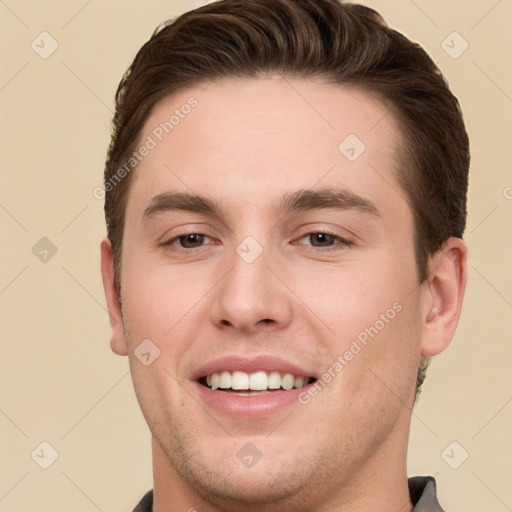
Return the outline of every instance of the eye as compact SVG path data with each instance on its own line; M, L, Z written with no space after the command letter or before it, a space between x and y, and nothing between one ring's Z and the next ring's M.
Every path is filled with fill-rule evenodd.
M306 245L310 245L316 248L321 248L323 247L336 249L345 247L351 245L349 241L340 236L336 235L326 232L312 232L305 235L298 239L297 243Z
M336 237L330 234L326 233L322 233L311 233L302 238L302 240L309 239L311 243L311 245L319 247L330 246L334 244L336 240Z
M213 243L210 237L204 234L196 233L188 233L183 235L177 236L166 242L162 245L169 246L174 246L176 245L181 248L188 249L195 249L207 244Z

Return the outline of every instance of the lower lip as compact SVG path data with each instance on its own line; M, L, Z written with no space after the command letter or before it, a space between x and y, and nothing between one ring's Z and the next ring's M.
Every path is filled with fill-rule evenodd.
M200 396L207 406L226 416L242 419L262 419L270 417L282 411L293 404L298 404L298 400L299 394L307 390L311 384L300 388L296 388L287 391L283 390L273 391L263 395L242 396L235 393L213 390L200 384L199 382L193 382Z

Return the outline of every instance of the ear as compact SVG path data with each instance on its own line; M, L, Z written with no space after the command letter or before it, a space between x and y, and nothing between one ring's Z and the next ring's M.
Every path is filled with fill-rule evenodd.
M115 283L114 272L114 261L111 243L107 236L100 243L101 255L101 270L104 289L112 332L111 337L111 349L118 355L128 355L128 350L125 335L121 307Z
M420 348L422 356L433 356L443 351L451 341L460 317L462 304L467 278L467 248L464 242L458 238L451 237L443 245L431 258L429 264L430 273L424 285L423 310L423 334Z

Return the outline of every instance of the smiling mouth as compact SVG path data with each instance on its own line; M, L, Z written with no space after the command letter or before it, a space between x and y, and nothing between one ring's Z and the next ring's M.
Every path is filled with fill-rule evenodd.
M241 371L223 371L205 376L199 379L200 384L212 390L221 392L234 393L240 396L248 396L261 395L279 391L287 391L304 387L317 380L313 377L297 376L289 373L259 371L252 373L248 373Z

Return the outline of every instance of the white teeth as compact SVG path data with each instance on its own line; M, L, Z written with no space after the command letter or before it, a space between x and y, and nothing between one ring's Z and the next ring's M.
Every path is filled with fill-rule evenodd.
M219 383L219 387L222 388L230 388L232 384L232 380L230 372L226 371L224 371L220 374Z
M268 377L268 384L267 384L269 389L279 389L281 386L281 375L276 371L273 372L272 371Z
M296 388L300 388L304 386L306 379L302 377L295 377L294 382L294 387Z
M232 373L231 382L231 388L235 390L245 390L249 389L249 376L246 372L236 371Z
M252 390L267 390L267 374L263 371L255 373L251 374L249 378L249 388Z
M221 371L223 372L213 374L206 376L206 382L207 386L214 390L219 389L231 389L239 391L247 390L252 391L278 390L279 389L290 390L294 388L300 388L306 385L310 382L310 378L299 376L296 377L289 373L282 375L277 371L270 372L260 371L250 374L240 371L228 372L230 371ZM252 394L250 393L238 393L241 395Z
M288 390L292 389L294 385L294 376L291 374L287 373L282 379L282 384L283 389Z
M211 382L211 386L214 390L219 388L219 383L220 379L219 374L215 373L212 376Z

